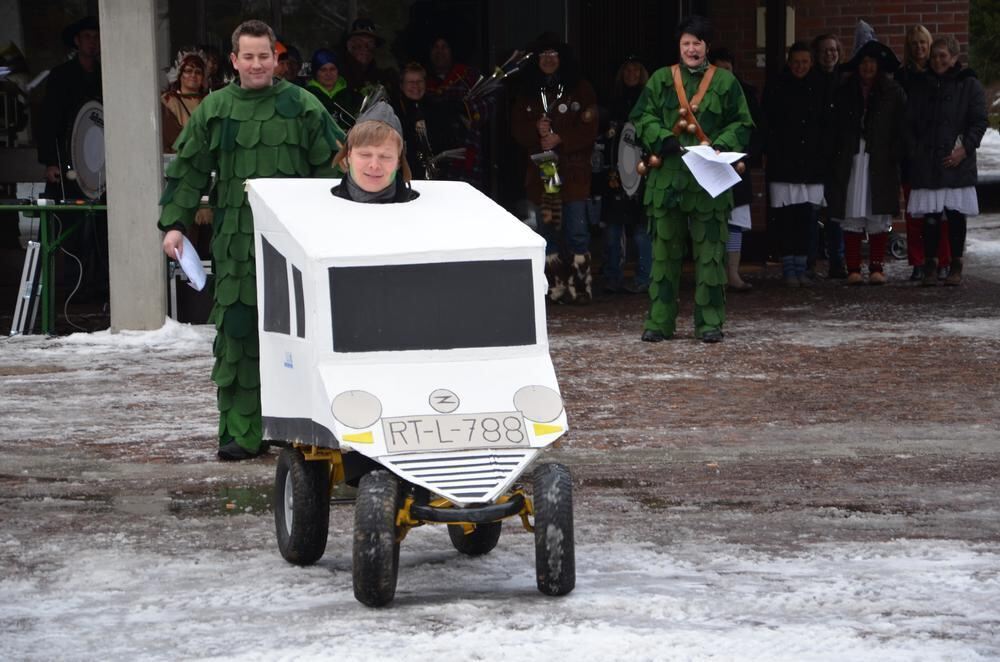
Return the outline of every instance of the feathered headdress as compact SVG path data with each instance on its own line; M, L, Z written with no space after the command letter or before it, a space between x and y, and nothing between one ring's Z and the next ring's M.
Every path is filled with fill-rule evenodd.
M198 49L180 49L177 53L174 63L171 68L167 70L166 76L169 83L172 84L176 83L183 67L189 60L197 60L195 63L201 68L203 72L206 70L206 64L207 58L205 53Z

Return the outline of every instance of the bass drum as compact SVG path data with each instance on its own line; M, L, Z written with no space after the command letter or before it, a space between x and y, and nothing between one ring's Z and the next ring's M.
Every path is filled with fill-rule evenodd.
M631 122L627 122L622 127L619 133L617 152L617 168L622 189L629 199L634 199L639 192L642 182L642 176L638 173L636 166L643 156L642 148L638 143L634 126Z
M75 174L75 181L85 196L92 200L97 200L103 196L106 189L103 105L99 102L92 100L85 103L78 112L73 124L70 139L71 162L72 170L66 174L71 179Z

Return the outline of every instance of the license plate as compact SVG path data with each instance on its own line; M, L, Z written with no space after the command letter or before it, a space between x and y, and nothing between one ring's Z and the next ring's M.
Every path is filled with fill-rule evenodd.
M528 438L521 412L505 412L501 413L384 418L382 422L388 453L420 451L436 451L475 448L512 447L529 447Z

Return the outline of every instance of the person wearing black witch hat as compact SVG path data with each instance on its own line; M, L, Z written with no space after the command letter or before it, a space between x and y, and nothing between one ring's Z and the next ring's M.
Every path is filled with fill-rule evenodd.
M72 176L65 176L70 166L70 144L74 122L81 107L88 101L102 101L102 90L99 25L96 16L87 16L66 27L62 33L62 41L71 52L69 60L53 68L48 78L35 130L38 160L45 168L46 188L45 197L51 199L81 199L86 198ZM80 225L80 229L72 234L64 247L82 259L83 269L80 298L106 302L109 289L107 257L107 226L104 219L72 219L66 222ZM67 273L64 280L71 285L76 283L76 274ZM68 260L68 269L73 269L76 264Z
M905 93L890 76L899 66L899 61L889 47L877 41L870 26L860 20L855 37L855 53L845 69L850 73L835 93L833 107L833 131L827 133L833 141L832 175L824 190L831 218L839 220L844 231L845 257L848 274L846 285L860 285L864 283L861 271L861 246L863 233L869 236L869 284L880 285L886 282L883 265L892 217L899 212L900 164L903 152L903 125Z
M546 240L546 272L549 282L549 298L554 301L588 303L592 298L589 243L590 239L586 216L586 207L591 185L591 155L598 128L597 97L590 83L580 77L575 58L569 46L552 33L544 33L531 48L537 57L523 72L521 90L513 104L511 126L514 139L524 152L526 163L525 186L530 201L540 208L538 231Z

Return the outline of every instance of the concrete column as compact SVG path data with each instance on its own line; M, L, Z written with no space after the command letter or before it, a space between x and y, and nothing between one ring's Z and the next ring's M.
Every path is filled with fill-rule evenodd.
M165 262L161 247L161 234L155 225L159 210L158 203L163 181L157 58L156 0L99 0L99 16L101 31L109 237L111 331L154 329L163 326L166 308Z

